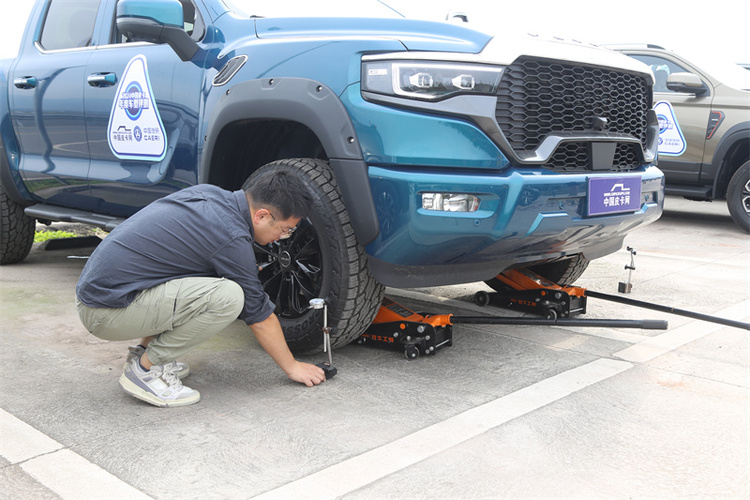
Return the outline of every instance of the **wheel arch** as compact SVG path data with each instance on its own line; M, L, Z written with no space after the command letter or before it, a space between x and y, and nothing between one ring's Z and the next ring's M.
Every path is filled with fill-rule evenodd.
M0 116L0 184L3 188L5 192L11 200L23 206L27 206L33 203L30 199L30 196L26 190L17 167L17 160L15 165L12 165L8 155L12 155L10 158L14 157L18 158L18 150L12 130L9 125L6 128L6 122L10 121ZM10 140L9 148L6 149L6 139L2 136L7 135Z
M380 229L370 189L367 169L355 131L345 107L331 89L316 81L300 78L267 78L242 82L225 90L213 110L206 133L200 170L200 182L216 184L227 189L237 189L246 178L263 165L275 160L301 157L326 159L331 165L358 240L363 246L375 239ZM232 165L242 165L239 170Z
M722 139L722 142L716 150L713 161L714 173L712 199L722 199L726 197L727 187L729 182L736 170L750 158L750 122L742 122L729 129Z

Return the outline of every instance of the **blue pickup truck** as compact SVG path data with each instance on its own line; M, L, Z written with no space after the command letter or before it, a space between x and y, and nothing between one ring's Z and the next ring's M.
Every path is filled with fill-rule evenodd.
M531 268L554 282L571 283L591 260L619 250L628 231L658 219L663 208L664 176L655 165L659 129L652 102L653 76L644 65L626 56L579 43L531 37L502 39L455 24L407 19L377 1L382 12L354 18L341 10L363 2L335 2L331 13L325 2L186 0L36 0L17 58L0 63L0 262L8 265L25 259L32 244L35 222L73 221L111 229L145 205L176 190L201 182L237 190L259 169L271 164L302 177L314 196L315 207L292 238L256 249L265 288L275 304L291 349L303 353L321 346L320 317L307 307L310 297L327 297L334 346L350 343L369 325L382 300L385 286L404 288L487 281L509 268Z

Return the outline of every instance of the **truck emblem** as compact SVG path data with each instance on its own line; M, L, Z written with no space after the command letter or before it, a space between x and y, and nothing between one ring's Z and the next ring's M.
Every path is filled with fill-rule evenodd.
M289 267L292 263L292 258L288 251L284 251L279 254L278 260L279 258L279 263L281 267L285 269Z

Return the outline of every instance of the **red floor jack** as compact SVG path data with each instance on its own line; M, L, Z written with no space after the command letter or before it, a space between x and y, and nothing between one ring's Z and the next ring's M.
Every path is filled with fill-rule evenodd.
M667 320L580 319L574 317L585 313L587 297L593 297L684 316L750 330L750 324L616 296L596 292L577 287L564 287L551 282L527 270L521 271L511 270L502 273L496 277L509 288L507 292L477 292L474 300L480 305L494 304L506 308L537 314L543 317L469 316L458 316L451 314L438 314L416 313L386 297L373 323L359 338L358 343L403 351L408 360L415 359L424 354L435 354L438 348L453 345L452 324L548 325L553 326L631 328L667 330L668 326Z
M452 345L452 315L429 315L416 313L386 297L383 301L373 323L358 339L359 344L370 345L403 351L407 359L414 359L423 354L434 354L438 348Z
M528 270L510 270L497 275L496 279L506 287L507 291L499 291L490 293L482 291L477 292L474 297L475 303L481 306L492 304L504 308L537 314L548 319L567 318L585 313L587 300L585 293L586 289L570 286L561 286L546 279Z
M673 314L743 329L750 330L750 324L742 322L695 312L604 293L578 287L557 285L528 270L508 270L495 277L507 286L509 290L502 292L476 292L474 299L477 304L484 305L490 303L503 307L539 314L554 321L557 317L566 318L585 313L587 298L595 298ZM660 329L658 321L645 320L644 326L638 326L638 322L627 325L619 324L619 326L650 329ZM628 320L585 320L587 325L594 326L593 321L609 323L627 321ZM633 269L632 256L635 252L629 247L631 251L631 266L626 266L626 269ZM629 277L627 287L622 293L629 293L631 286ZM525 321L530 318L518 318ZM666 330L666 321L663 326ZM619 323L611 323L615 326Z

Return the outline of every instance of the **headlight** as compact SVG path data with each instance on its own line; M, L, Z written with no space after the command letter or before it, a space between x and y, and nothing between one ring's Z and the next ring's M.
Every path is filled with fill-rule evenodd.
M446 62L406 61L369 61L363 63L362 90L371 92L427 100L436 100L460 94L492 95L496 93L502 73L502 67L476 64L462 64Z

